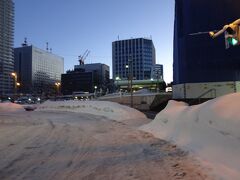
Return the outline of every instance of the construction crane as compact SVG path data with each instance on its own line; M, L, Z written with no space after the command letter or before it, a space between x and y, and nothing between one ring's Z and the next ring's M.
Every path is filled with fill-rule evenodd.
M80 65L84 65L84 62L88 55L89 55L90 51L87 49L84 53L83 55L78 56L79 60L78 60Z

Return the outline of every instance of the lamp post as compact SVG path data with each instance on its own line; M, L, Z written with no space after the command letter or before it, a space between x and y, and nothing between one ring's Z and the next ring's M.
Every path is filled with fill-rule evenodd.
M115 79L116 79L117 83L117 90L118 88L118 82L120 79L121 78L117 76Z
M127 78L128 82L127 91L129 92L130 87L129 89L129 82L130 78L129 75L130 77L129 72L129 67L128 63L125 67L127 70Z
M17 73L13 72L12 71L11 75L14 79L14 94L16 94L17 90ZM20 86L20 83L19 84Z
M17 92L19 93L18 89L19 89L21 85L18 81L16 84L17 88Z
M57 92L56 90L56 95L59 95L59 91L61 84L60 82L56 82L55 84L56 88Z
M130 55L128 62L129 62L130 70L130 86L131 100L131 107L133 107L133 90L132 86L133 76L133 63L132 58Z
M153 78L149 79L151 80L151 84L150 89L152 92L153 84L154 79Z
M94 90L95 88L94 93L95 99L97 96L97 86L94 86Z

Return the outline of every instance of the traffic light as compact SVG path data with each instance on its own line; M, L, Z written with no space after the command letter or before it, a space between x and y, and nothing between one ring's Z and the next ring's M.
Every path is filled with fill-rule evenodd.
M234 46L238 44L240 42L238 40L232 37L228 37L227 40L229 44Z
M233 46L240 45L240 29L238 25L234 25L230 26L226 29L225 34L225 41L226 49L227 49L231 46Z

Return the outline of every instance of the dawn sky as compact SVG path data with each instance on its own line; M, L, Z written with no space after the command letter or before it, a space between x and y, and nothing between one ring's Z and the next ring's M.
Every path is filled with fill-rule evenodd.
M19 47L24 40L24 36L28 38L28 43L45 50L46 46L46 42L49 42L49 47L52 48L54 54L64 57L64 70L73 69L74 65L78 64L78 56L83 54L86 49L91 51L85 62L86 63L94 63L99 62L104 63L110 66L111 75L112 77L112 42L118 39L123 39L143 37L152 38L154 44L156 49L156 63L164 64L164 78L167 83L172 81L173 45L174 9L174 0L14 0L15 4L15 47Z

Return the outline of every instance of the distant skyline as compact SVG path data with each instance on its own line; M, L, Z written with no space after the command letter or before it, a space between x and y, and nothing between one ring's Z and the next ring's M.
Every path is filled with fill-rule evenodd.
M15 40L14 47L20 47L23 42L25 37L28 39L28 44L31 44L42 49L46 49L46 42L48 42L53 53L64 57L64 70L73 69L74 65L78 64L78 56L83 54L86 49L91 51L89 55L86 59L85 63L104 63L110 66L111 78L112 76L112 42L118 40L133 38L137 38L141 37L152 38L154 44L156 49L156 63L164 65L164 78L167 83L172 82L173 44L174 14L174 0L84 0L43 0L39 1L27 0L14 0L15 6Z

